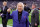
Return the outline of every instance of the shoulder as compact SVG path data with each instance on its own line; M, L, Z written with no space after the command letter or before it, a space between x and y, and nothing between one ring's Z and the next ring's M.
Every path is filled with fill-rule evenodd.
M36 8L33 10L37 12L39 10Z
M24 13L28 14L27 10L26 12L25 10Z
M4 7L8 9L8 6L6 6Z
M38 10L36 7L34 10Z
M1 11L3 8L4 7L1 7Z
M24 11L25 14L29 16L29 13L26 11Z
M12 11L12 13L16 13L18 11L14 10L16 11Z
M0 7L3 8L3 6Z

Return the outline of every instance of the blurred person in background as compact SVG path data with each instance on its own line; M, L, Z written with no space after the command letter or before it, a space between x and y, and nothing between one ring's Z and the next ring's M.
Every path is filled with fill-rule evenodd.
M40 8L37 9L40 10Z
M1 12L0 13L3 13L1 15L2 19L2 23L3 27L7 27L7 19L6 14L7 16L7 11L8 7L7 6L7 2L5 0L3 3L3 7L1 7Z
M31 10L25 2L24 4L24 10L29 13L31 12ZM30 22L29 25L31 26ZM26 18L26 20L27 20L27 19Z
M31 9L26 5L28 4L24 3L24 10L28 12L29 14L31 11Z
M29 27L29 23L28 18L29 15L28 12L24 11L24 4L21 2L20 1L17 5L17 10L12 12L11 16L9 13L9 16L8 16L10 20L12 17L13 21L13 27L27 27L25 26ZM10 13L10 8L9 10L8 8L7 12ZM27 22L26 20L27 18Z
M36 4L32 4L32 7L33 11L31 17L31 23L32 27L38 27L39 23L39 12L37 8L36 9Z

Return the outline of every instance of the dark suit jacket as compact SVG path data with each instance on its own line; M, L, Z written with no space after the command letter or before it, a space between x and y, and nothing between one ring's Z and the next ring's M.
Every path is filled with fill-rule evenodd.
M31 9L30 8L25 6L24 9L26 11L29 13L31 12Z
M1 12L0 13L6 14L7 12L8 7L6 5L4 10L3 12L3 7L1 7Z
M6 14L7 16L7 11L8 7L6 5L3 12L3 7L1 7L1 12L0 13L4 13L1 15L2 19L4 19L7 17ZM5 17L5 18L4 18L4 17Z
M34 26L35 26L35 24L36 22L38 26L39 24L39 13L38 9L35 8L33 12L32 11L31 20L31 25Z
M12 17L13 21L13 27L27 27L25 26L29 27L29 23L28 18L29 15L28 12L27 12L23 10L22 12L21 21L20 19L20 23L19 25L18 16L18 10L14 11L13 11L11 15L9 13L9 19L11 19ZM26 20L27 18L27 22L26 24Z

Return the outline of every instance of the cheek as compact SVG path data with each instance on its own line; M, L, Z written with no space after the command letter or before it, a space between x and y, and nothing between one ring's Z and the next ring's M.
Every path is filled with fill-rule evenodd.
M34 8L33 5L32 8Z
M21 10L21 7L18 7L19 10Z
M19 7L17 8L21 8L23 7Z

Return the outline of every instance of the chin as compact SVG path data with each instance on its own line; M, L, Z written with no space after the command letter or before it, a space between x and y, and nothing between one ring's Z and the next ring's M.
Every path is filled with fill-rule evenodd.
M21 10L18 11L21 12Z

